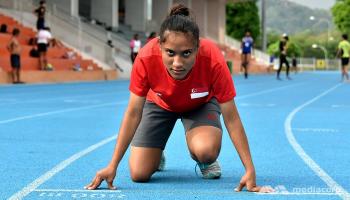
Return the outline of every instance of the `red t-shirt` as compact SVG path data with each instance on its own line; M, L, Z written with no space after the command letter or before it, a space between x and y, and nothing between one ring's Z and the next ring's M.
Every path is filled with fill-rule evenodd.
M222 54L216 45L212 42L206 39L200 39L200 45L194 66L184 80L176 80L171 77L162 61L160 46L157 39L153 39L144 46L140 51L134 63L131 75L130 91L139 96L147 96L147 100L151 101L163 108L169 111L176 112L184 112L192 110L208 102L211 98L215 97L219 103L223 103L232 100L236 94L231 75Z

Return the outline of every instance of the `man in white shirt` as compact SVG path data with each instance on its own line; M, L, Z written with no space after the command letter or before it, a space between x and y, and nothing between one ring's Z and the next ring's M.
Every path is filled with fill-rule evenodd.
M50 32L50 28L49 27L45 27L44 29L39 30L39 32L37 34L37 43L39 55L39 59L40 69L44 71L47 65L47 49L52 39L52 36Z

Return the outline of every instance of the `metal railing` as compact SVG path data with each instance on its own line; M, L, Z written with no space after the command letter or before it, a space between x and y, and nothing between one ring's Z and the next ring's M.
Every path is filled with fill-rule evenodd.
M332 71L339 70L341 67L341 63L339 59L330 59L324 60L326 59L306 58L297 58L297 67L298 67L300 71ZM279 66L279 60L277 57L272 64L271 62L271 64L275 70L277 70ZM291 58L288 58L288 60L291 66Z
M270 61L270 56L267 54L259 50L255 49L254 48L253 56L255 57L256 61L266 65L268 65ZM225 44L237 50L241 51L241 42L227 35L225 37Z

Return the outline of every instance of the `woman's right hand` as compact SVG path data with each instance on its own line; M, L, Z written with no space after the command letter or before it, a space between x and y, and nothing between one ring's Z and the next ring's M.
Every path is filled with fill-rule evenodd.
M113 186L113 181L116 175L116 169L110 166L107 166L107 167L97 172L94 178L91 183L85 186L84 188L89 190L93 190L99 187L103 180L105 180L107 183L109 189L114 190L117 188Z

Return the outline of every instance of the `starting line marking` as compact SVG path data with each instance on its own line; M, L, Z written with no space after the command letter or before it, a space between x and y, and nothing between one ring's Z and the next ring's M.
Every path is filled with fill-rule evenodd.
M93 145L92 145L85 149L73 155L67 159L63 161L50 170L48 171L28 185L10 197L9 200L17 200L22 199L33 191L42 184L58 173L64 169L72 163L82 157L88 154L98 148L116 139L116 135L114 135L99 142Z
M82 190L76 189L36 189L32 191L35 192L62 192L69 193L73 192L86 193L120 193L123 191L119 190L100 190L102 189L96 190L92 190L80 189Z
M36 189L32 191L40 194L37 195L40 197L61 197L69 195L73 198L92 198L90 199L99 198L123 198L127 195L122 194L122 190L88 190L80 189L82 190L76 189ZM274 188L276 192L268 193L254 193L258 195L281 196L338 196L339 194L332 192L290 192L283 186L281 185ZM188 194L207 194L208 192L195 191L191 190L190 191L185 189L173 190L170 191L166 189L162 190L157 189L151 191L161 193L165 193ZM218 195L220 194L225 195L232 195L238 193L233 190L229 192L223 192L221 191L216 193L214 192L210 192L211 194ZM127 190L128 192L132 192L132 190Z

